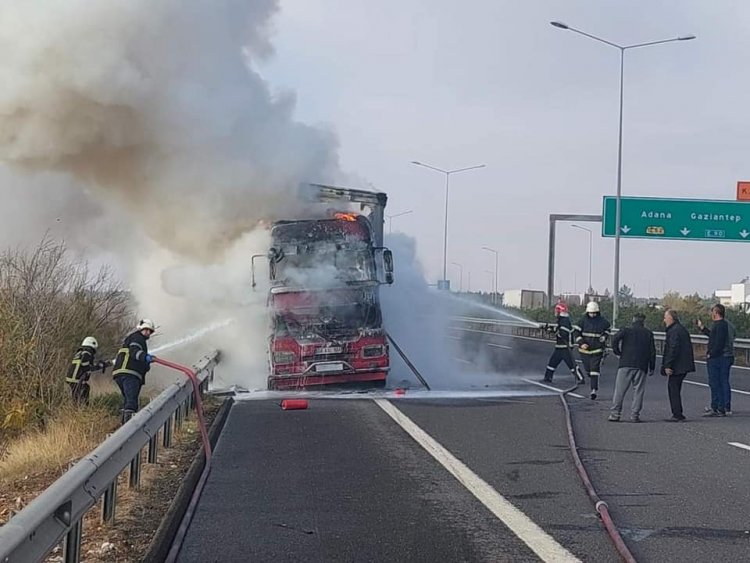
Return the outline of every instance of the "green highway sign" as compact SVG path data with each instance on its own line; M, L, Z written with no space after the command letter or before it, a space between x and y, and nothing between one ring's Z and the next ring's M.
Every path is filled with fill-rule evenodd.
M622 238L634 238L739 242L750 242L750 202L723 200L668 199L654 198L623 197L621 201L621 210L620 233ZM614 238L616 229L616 197L605 196L603 203L602 236Z

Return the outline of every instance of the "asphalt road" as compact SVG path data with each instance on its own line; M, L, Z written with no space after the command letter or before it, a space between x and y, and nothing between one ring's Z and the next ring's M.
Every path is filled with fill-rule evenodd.
M417 441L375 401L318 399L306 411L282 411L274 400L235 403L215 451L214 465L179 561L556 561L563 557L595 562L619 561L574 470L564 433L563 412L558 398L521 379L540 380L551 344L478 334L471 339L463 360L492 366L498 372L491 388L526 388L528 396L445 399L408 399L387 401L428 437ZM688 423L663 423L669 413L665 381L657 375L649 381L642 424L606 422L616 359L610 357L605 365L599 401L570 398L580 452L595 484L638 561L743 561L750 552L750 451L728 443L750 444L750 371L736 372L733 383L749 395L735 394L733 418L705 419L698 416L707 402L708 388L686 384L683 393ZM557 385L567 388L572 378L562 370ZM700 372L692 379L699 383L706 375Z

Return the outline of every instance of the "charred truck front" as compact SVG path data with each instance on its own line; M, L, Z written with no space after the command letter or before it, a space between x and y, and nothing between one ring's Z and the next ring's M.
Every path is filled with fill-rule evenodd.
M382 246L382 222L385 194L314 185L319 201L360 203L361 208L370 210L369 218L362 214L345 211L331 212L328 218L276 222L272 228L272 246L267 255L270 275L268 303L270 317L268 389L299 389L323 385L361 382L374 386L384 386L390 368L388 340L383 325L379 296L379 285L393 283L393 261L391 252Z

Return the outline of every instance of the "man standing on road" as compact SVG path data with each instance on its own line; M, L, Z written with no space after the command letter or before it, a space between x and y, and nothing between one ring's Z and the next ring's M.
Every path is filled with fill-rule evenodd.
M126 338L118 352L114 362L113 377L121 391L123 398L122 424L126 423L139 408L139 394L144 383L146 374L149 370L153 358L148 352L147 341L155 330L155 325L151 320L145 319L140 321L135 331Z
M661 371L662 375L668 377L668 391L672 416L667 422L683 422L685 418L682 407L681 394L682 383L687 374L695 371L693 348L689 333L680 322L677 313L671 309L664 312L664 324L667 326Z
M555 312L557 323L554 325L545 325L545 329L555 334L555 348L548 362L544 377L543 382L552 383L554 372L561 361L565 363L578 383L582 383L584 379L583 375L574 360L571 351L574 346L573 334L573 330L569 315L567 304L563 302L559 302L555 307Z
M710 407L704 416L711 417L718 417L731 415L731 397L730 376L731 368L734 362L734 347L735 327L725 319L726 310L722 304L715 304L711 310L713 323L710 330L698 319L697 324L702 333L709 336L707 360L708 381L711 393L711 403Z
M613 399L608 420L614 422L620 422L623 401L628 388L632 385L634 389L631 416L631 422L640 422L640 414L642 407L647 375L652 376L655 369L656 353L653 333L644 326L645 315L641 313L636 313L631 327L621 329L613 338L612 347L614 354L620 358L616 379Z
M598 391L598 382L601 370L601 366L605 351L610 328L610 322L601 316L598 302L590 301L586 307L586 314L574 328L577 335L576 340L581 356L584 369L589 374L591 391L590 396L592 400L596 400Z

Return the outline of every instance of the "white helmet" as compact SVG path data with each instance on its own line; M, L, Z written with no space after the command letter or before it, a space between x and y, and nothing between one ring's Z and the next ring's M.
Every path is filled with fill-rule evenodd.
M598 303L594 301L590 301L587 305L586 308L586 312L589 313L598 313L600 312L600 308Z
M94 350L98 349L98 342L96 338L89 336L84 339L81 345L83 347L89 347L94 349Z
M144 329L148 329L152 331L153 333L155 330L155 325L153 321L149 319L144 319L140 320L138 325L136 328L136 330L140 331Z

